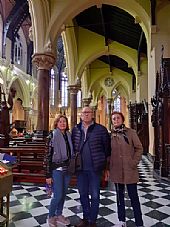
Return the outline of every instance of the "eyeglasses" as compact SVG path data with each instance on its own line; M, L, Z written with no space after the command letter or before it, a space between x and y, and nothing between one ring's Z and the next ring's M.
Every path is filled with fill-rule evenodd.
M121 116L116 116L118 117L112 117L113 122L114 121L122 119Z
M89 114L94 112L91 111L84 111L86 112L82 112L82 114Z

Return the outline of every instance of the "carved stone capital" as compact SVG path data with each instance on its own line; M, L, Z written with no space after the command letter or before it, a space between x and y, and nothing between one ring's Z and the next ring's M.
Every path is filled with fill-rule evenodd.
M53 54L49 52L45 53L35 53L33 56L32 62L39 68L37 69L43 69L50 70L53 66L55 63L56 58L55 58L54 54Z
M69 84L68 89L71 95L72 94L77 94L80 89L80 86L76 85L70 85Z

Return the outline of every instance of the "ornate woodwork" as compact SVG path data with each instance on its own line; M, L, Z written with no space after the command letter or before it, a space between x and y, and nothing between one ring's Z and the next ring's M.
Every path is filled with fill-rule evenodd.
M143 146L143 154L147 154L148 153L149 145L149 137L148 120L148 114L147 105L148 105L145 101L141 103L130 103L128 107L129 109L129 119L130 127L136 130L141 142Z
M161 65L159 74L157 71L156 82L156 87L155 94L151 100L152 108L153 106L152 114L152 118L151 118L154 129L154 169L159 171L157 172L163 177L168 177L170 174L170 120L170 58L164 58L162 57Z

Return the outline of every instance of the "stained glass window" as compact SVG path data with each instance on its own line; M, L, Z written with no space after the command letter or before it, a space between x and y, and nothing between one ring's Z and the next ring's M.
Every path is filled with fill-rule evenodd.
M81 103L82 93L80 89L77 94L77 107L80 108L81 107Z
M50 105L53 105L54 107L55 101L55 73L54 69L51 69L51 79L50 94Z
M63 72L62 71L61 82L61 103L62 107L67 107L68 105L68 88L67 90L68 83L68 79L67 75Z
M17 37L15 38L14 49L14 62L20 65L22 65L23 61L23 51L22 44L19 38Z
M119 111L120 113L120 108L121 110L120 105L120 95L119 95L117 90L115 88L112 92L112 96L115 97L114 102L114 111Z

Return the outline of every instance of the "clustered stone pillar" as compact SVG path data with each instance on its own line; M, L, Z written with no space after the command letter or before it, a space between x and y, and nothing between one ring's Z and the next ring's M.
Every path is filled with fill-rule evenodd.
M69 86L68 87L68 88L70 96L70 107L71 119L70 124L71 130L77 123L77 96L78 90L81 88L77 85L71 85Z
M111 130L111 113L112 109L111 106L113 98L112 100L112 98L108 98L107 101L107 109L108 123L108 130L112 131Z
M49 130L49 96L50 76L50 70L53 66L55 62L55 58L53 54L51 53L46 53L40 54L38 53L33 55L33 63L35 63L38 69L37 75L38 81L38 111L37 128L36 126L37 131L42 132L44 137L48 132Z

